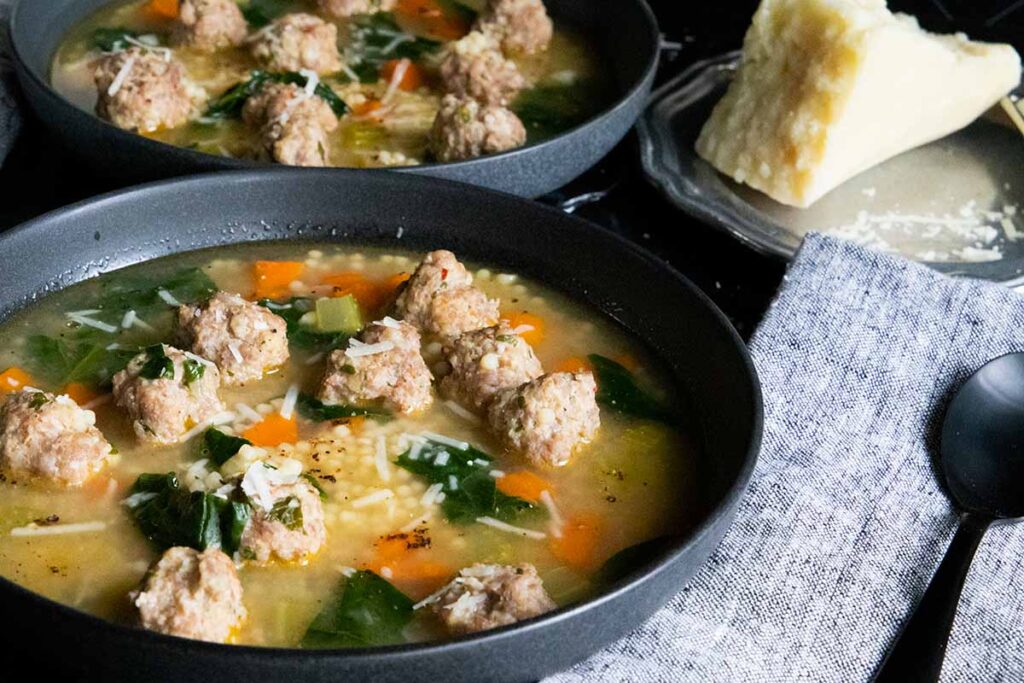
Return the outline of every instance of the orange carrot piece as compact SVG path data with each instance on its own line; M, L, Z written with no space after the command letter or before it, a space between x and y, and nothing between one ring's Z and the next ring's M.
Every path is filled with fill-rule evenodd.
M68 396L80 406L84 406L99 397L99 394L86 385L81 383L70 383L63 388L63 393Z
M267 261L258 261L253 264L252 272L254 288L254 297L259 298L276 298L286 295L289 291L289 284L300 277L305 264L299 262Z
M415 34L420 34L445 41L456 40L464 36L469 32L470 26L462 17L448 14L437 0L399 0L394 12L405 29Z
M298 428L296 418L286 419L278 413L273 413L264 418L261 422L254 424L242 433L242 437L249 440L254 446L271 447L286 443L296 443L298 439Z
M365 312L373 313L380 307L380 291L378 285L371 280L365 275L359 272L342 272L324 277L322 282L334 288L333 296L340 297L351 295L355 298Z
M532 346L537 346L543 341L545 334L545 324L543 319L535 315L525 311L506 314L503 317L507 320L509 327L515 329L522 326L533 328L520 333L520 336Z
M344 420L344 422L349 428L353 435L359 435L365 427L366 418L363 416L354 416Z
M535 503L539 501L541 493L546 490L551 491L552 487L548 481L527 470L522 470L508 473L496 480L497 489L507 495L517 497Z
M412 597L423 597L432 593L447 581L455 573L453 568L446 564L429 559L431 552L428 545L420 543L415 533L397 533L383 537L374 544L374 557L360 566L381 575L388 574L386 578Z
M179 0L150 0L146 6L146 11L155 16L164 19L175 19L179 16L180 6Z
M381 101L377 99L367 99L366 101L352 106L351 109L356 116L366 116L380 109L382 105Z
M554 367L554 372L569 372L574 373L579 372L592 371L592 367L587 359L579 357L571 357L563 360Z
M413 91L421 87L424 83L425 79L425 75L422 69L414 63L406 59L407 60L390 60L384 63L381 68L381 79L389 84L400 64L404 61L406 62L406 67L401 79L398 83L397 87L404 91Z
M37 386L35 381L28 373L21 369L13 366L0 373L0 394L11 393L22 389L27 386Z
M601 528L601 519L595 515L583 513L570 517L562 527L562 533L560 538L552 536L549 539L549 547L553 555L563 563L581 571L588 572L595 570L599 564L598 552Z

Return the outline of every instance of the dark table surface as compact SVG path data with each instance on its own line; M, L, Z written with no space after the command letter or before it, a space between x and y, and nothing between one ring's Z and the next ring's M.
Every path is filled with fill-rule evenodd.
M659 255L697 284L725 311L745 338L752 332L778 287L786 265L782 261L755 253L724 234L693 219L673 207L643 178L635 136L631 135L593 170L543 201L554 203L596 191L602 199L579 207L576 214L630 238ZM29 120L23 135L0 172L0 230L66 204L112 189L98 185L55 146L36 122ZM665 39L680 46L666 54L658 80L667 79L692 62L738 48L758 0L721 0L709 4L684 0L649 0L659 19ZM937 31L966 30L979 38L1002 39L1024 35L1019 24L1024 22L1024 1L1002 0L891 0L890 6L917 14L925 26Z

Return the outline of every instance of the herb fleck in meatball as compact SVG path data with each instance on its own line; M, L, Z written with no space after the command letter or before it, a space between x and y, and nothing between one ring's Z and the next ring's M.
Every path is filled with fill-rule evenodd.
M156 345L144 351L131 360L126 368L113 377L113 391L116 405L125 410L140 441L150 444L169 444L178 442L184 434L195 426L208 420L225 409L218 395L220 375L215 365L207 360L188 357L183 351L167 345Z
M253 499L253 514L242 533L239 549L240 556L261 563L266 563L275 557L286 562L302 560L318 551L326 540L323 506L317 490L307 480L299 479L292 484L268 484L268 500L262 505L259 499ZM257 463L251 467L263 467L263 463Z
M448 345L445 354L452 371L442 379L440 389L445 396L469 408L478 410L485 407L497 391L516 387L543 374L543 369L531 346L506 325L499 325L463 334Z
M499 45L490 35L475 31L447 46L440 68L441 79L446 92L462 97L468 97L489 105L507 105L525 87L526 83L516 64L502 55Z
M532 564L524 563L512 566L478 563L462 570L454 580L448 584L432 606L432 610L444 623L451 632L457 634L472 633L508 625L544 614L557 607L546 591L536 569Z
M243 42L248 32L248 25L237 3L233 0L181 0L178 16L173 36L175 43L192 47L205 52L212 52L224 47L237 46Z
M64 486L74 487L80 485L102 468L111 457L112 447L96 427L94 412L81 408L66 396L56 396L43 392L25 390L9 394L0 409L0 468L15 476L37 477Z
M107 55L100 59L94 73L94 79L98 92L96 114L125 130L141 132L152 132L162 128L175 128L187 122L196 112L206 97L205 92L189 79L183 65L172 57L165 59L163 52L135 47Z
M130 596L138 612L141 624L146 629L170 635L219 643L225 642L233 629L239 625L247 614L242 602L242 587L235 567L231 559L219 549L211 548L201 552L185 547L174 547L167 550L147 575L140 590Z
M276 162L296 166L321 167L329 165L329 147L328 134L337 128L338 120L331 108L322 98L307 94L305 90L293 84L270 83L264 86L259 93L249 98L243 108L242 116L247 125L258 128L266 151Z
M235 385L262 378L265 372L275 369L287 362L289 353L285 321L263 306L247 301L236 294L218 292L205 303L197 306L185 305L178 309L178 328L182 341L193 353L217 363L224 385Z
M590 372L573 373L563 372L545 375L516 388L504 390L495 396L488 413L490 425L509 448L522 454L533 463L560 466L566 464L576 448L592 439L601 424L596 398L596 383Z
M446 162L463 160L510 150L522 146L526 141L526 131L522 122L514 112L501 106L484 105L470 98L459 98L453 95L447 95L443 99L429 136L430 150L438 160Z
M322 75L338 72L342 65L337 43L337 27L313 15L304 13L292 13L279 18L250 37L252 55L270 71L293 71L310 70Z

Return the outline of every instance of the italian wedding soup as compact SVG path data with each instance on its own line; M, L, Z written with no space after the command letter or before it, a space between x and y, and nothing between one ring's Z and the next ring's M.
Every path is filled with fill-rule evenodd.
M643 543L682 532L697 514L696 451L673 417L677 403L657 366L639 344L598 314L533 281L481 267L468 268L449 251L413 254L294 243L266 243L198 251L105 274L48 297L3 323L0 347L0 576L60 602L110 620L179 637L266 646L331 648L425 641L504 626L585 599L601 589L609 567Z
M381 167L462 160L508 150L564 132L594 115L610 101L610 82L591 42L570 27L553 24L541 0L137 0L113 4L99 11L71 31L56 54L51 70L53 87L72 102L123 129L161 141L215 155L307 166Z

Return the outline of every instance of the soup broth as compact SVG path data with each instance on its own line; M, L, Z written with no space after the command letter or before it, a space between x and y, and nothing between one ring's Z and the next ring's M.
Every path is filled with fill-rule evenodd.
M296 391L312 396L324 371L325 353L346 340L302 337L307 321L290 330L290 362L260 380L219 389L227 410L214 427L225 435L245 435L270 457L297 460L323 493L326 541L320 551L300 562L253 563L235 553L248 616L230 642L267 646L299 647L316 616L332 603L355 572L373 572L414 601L426 600L461 569L476 563L533 563L557 606L580 601L600 589L600 567L617 552L653 538L682 531L697 512L696 451L690 439L661 414L649 420L601 401L599 432L562 467L541 467L508 450L478 415L436 394L428 410L407 416L310 419L309 412L287 408ZM291 263L295 279L280 283L269 306L280 311L294 299L338 298L338 282L351 283L343 296L357 295L364 323L388 311L393 292L367 289L374 284L397 282L416 267L419 256L403 252L283 243L212 249L164 259L104 275L46 298L3 324L0 349L0 396L25 383L56 394L65 392L97 414L97 425L117 451L114 462L77 489L61 489L5 471L0 488L0 575L59 602L113 621L135 624L137 617L129 599L162 549L144 536L127 501L140 474L175 473L185 488L210 492L241 471L237 455L218 468L203 450L203 424L184 443L164 446L143 446L110 396L109 378L138 348L171 340L175 306L216 289L254 299L267 288L254 269L256 262ZM599 315L541 284L483 266L473 267L474 285L501 302L501 312L533 347L546 372L594 366L598 359L614 359L652 403L673 405L672 392L643 346ZM428 479L400 465L424 436L450 443L466 442L494 459L483 467L501 490L531 503L529 509L507 519L507 528L455 516ZM417 641L443 637L445 632L427 609L418 609L400 634L372 642ZM295 433L254 438L254 427L290 411ZM444 372L438 342L426 337L422 352L436 377ZM599 400L607 381L598 371Z

